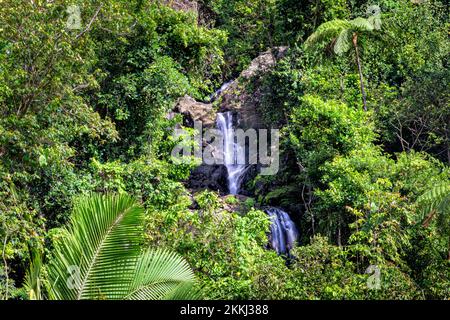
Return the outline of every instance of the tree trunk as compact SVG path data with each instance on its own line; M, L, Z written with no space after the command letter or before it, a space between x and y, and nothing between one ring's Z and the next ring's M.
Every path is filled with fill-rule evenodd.
M449 262L450 260L450 238L449 236L448 247L448 258L447 258Z
M341 227L339 224L338 231L337 243L339 247L342 247L341 232Z
M450 164L450 141L448 132L450 131L446 130L446 134L447 146L447 155L449 166Z
M356 60L358 67L359 74L360 80L360 86L362 95L363 105L364 111L367 111L366 96L363 79L362 69L360 60L358 47L357 42L358 37L357 33L354 33L352 39L355 50L356 56Z

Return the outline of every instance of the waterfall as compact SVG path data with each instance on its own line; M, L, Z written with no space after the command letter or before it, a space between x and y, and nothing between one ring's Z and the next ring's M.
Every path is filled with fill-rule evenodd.
M224 113L218 113L216 122L217 126L221 133L223 138L223 158L227 173L227 178L229 193L235 195L239 192L242 179L247 167L245 164L238 164L238 158L246 159L242 157L245 152L245 148L239 145L235 139L235 131L233 125L233 112L226 112ZM278 254L289 256L289 252L297 242L299 234L297 229L294 223L286 212L278 208L270 207L266 211L272 221L270 228L270 233L269 240L271 248L275 250Z
M266 210L266 212L270 217L272 221L270 228L270 245L278 254L287 255L297 242L299 234L297 229L294 223L288 214L279 208L272 207Z
M234 83L234 81L232 80L225 82L221 87L209 96L208 101L210 103L215 101L223 92L227 90L230 85Z
M217 113L217 128L221 131L223 139L223 154L224 164L227 170L227 177L229 193L234 195L238 194L244 173L247 165L238 163L238 156L241 156L246 150L236 142L233 125L233 112Z

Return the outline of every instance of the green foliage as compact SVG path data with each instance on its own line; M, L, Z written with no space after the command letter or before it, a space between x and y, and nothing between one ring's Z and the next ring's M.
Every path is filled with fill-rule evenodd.
M336 101L324 101L317 97L311 96L304 96L302 99L302 105L291 114L291 121L288 129L290 141L296 153L297 161L309 172L310 176L315 176L318 168L326 161L331 159L337 155L342 155L346 154L352 150L360 148L374 139L373 131L369 119L365 113L348 107L346 105Z
M436 216L435 228L438 234L443 238L448 238L448 260L450 263L450 186L447 180L443 184L435 186L426 192L417 199L418 206L424 216L427 215L423 220L423 224L426 228L430 224L430 220Z
M448 241L437 236L435 227L429 228L418 228L413 235L412 242L412 246L408 256L408 263L413 267L415 279L419 286L423 289L426 296L431 299L448 299L450 296L450 272L448 256Z
M370 1L292 0L198 0L198 11L179 9L178 1L33 1L5 0L0 11L0 299L83 298L100 299L125 298L189 298L194 272L203 299L450 299L449 147L448 50L448 11L441 1L377 0L381 15L369 13ZM242 202L240 197L225 197L209 190L188 190L183 185L197 163L176 161L169 155L178 142L193 144L171 134L184 120L171 112L177 100L186 94L203 101L226 80L236 77L261 51L289 44L288 55L261 76L261 81L250 81L241 92L251 91L256 113L263 118L267 128L281 128L280 171L276 176L258 176L247 183L255 193ZM254 209L266 205L279 205L291 212L300 231L300 246L294 248L288 262L266 248L270 221L265 213ZM82 19L81 29L69 29L67 5L79 5ZM69 265L79 266L83 289L69 290L67 279L76 279L66 270ZM381 272L380 288L372 289L367 285L372 278L366 271L370 265ZM169 249L182 255L193 268L192 273L182 258L164 250ZM371 112L361 111L361 97ZM85 197L93 192L115 195ZM186 127L189 139L196 130ZM162 249L148 250L148 244Z
M239 202L239 199L235 198L237 197L232 196L228 196L225 200L226 203L231 205L236 204L240 203Z
M27 293L30 300L43 300L43 296L42 289L44 286L42 283L43 276L41 275L43 267L42 258L40 253L35 253L31 260L30 267L27 272L24 284L24 287Z
M235 75L246 67L260 52L264 51L275 44L277 35L275 34L277 29L276 12L276 0L270 0L201 0L200 3L202 11L209 11L213 13L212 22L218 29L223 30L228 34L228 41L225 50L226 61L225 78Z
M277 284L268 280L272 277L277 282L276 274L265 274L264 270L272 270L281 275L285 267L283 260L272 251L268 251L263 248L267 241L266 234L270 222L268 216L261 211L251 210L244 216L235 213L224 211L221 207L216 193L206 191L196 196L196 201L200 207L200 211L187 210L188 201L183 209L178 206L174 208L169 207L164 211L149 211L147 229L148 238L151 244L172 248L184 256L196 271L204 298L238 299L259 298L272 296L276 298L276 294L270 292Z
M148 155L157 153L160 141L164 140L164 130L170 123L165 117L179 97L188 94L200 98L211 91L214 78L219 74L223 55L221 48L226 40L223 32L198 26L193 15L156 4L149 3L142 6L137 14L127 13L135 20L133 28L125 32L107 32L100 30L94 34L97 40L101 45L98 54L109 58L99 60L98 66L105 74L104 79L92 102L105 115L114 119L122 139L117 146L116 155L125 159L124 154L134 158L144 152Z
M57 242L48 265L49 281L51 285L48 294L51 299L77 300L85 299L167 299L188 296L189 289L189 283L193 281L193 275L189 267L182 259L175 255L162 250L141 250L142 236L143 209L138 206L133 198L125 195L117 196L100 196L94 195L88 198L80 198L75 206L69 226L65 229L63 239Z
M249 209L254 208L255 206L255 199L251 198L248 198L244 201L244 205Z
M304 212L300 225L303 243L307 234L322 233L341 246L345 253L345 261L355 261L355 265L350 267L348 277L354 272L360 274L370 264L377 265L386 279L381 291L365 291L363 297L405 299L429 297L444 299L449 296L445 287L448 282L448 236L437 229L438 224L434 218L427 233L422 228L423 216L417 208L416 201L419 196L436 185L448 185L448 167L424 153L411 152L397 154L393 157L383 152L382 146L375 147L379 131L385 142L387 135L397 132L403 150L443 148L445 139L432 139L428 132L440 132L441 138L445 128L446 96L439 84L445 77L445 72L437 73L435 85L420 87L406 92L399 99L393 82L385 82L388 69L372 68L372 64L387 63L400 74L404 69L391 66L404 59L399 56L391 60L390 53L375 48L387 48L383 39L374 36L369 43L362 39L362 54L372 70L364 69L370 76L369 87L368 103L376 108L377 113L367 115L353 111L358 108L358 76L346 66L346 61L337 56L319 63L309 53L295 50L266 77L267 95L264 101L264 110L268 110L267 122L285 125L286 134L282 138L283 158L295 156L296 161L286 160L278 177L255 182L267 197L292 208L303 208ZM428 5L416 8L401 2L409 9L383 17L383 29L389 36L392 29L391 18L401 16L410 23L415 23L412 17L421 12L427 16L431 9ZM328 292L342 298L360 297L361 293L356 282L349 286L349 292L341 291L342 285L332 287ZM427 42L437 44L441 30L437 21L430 19L423 26L433 35ZM319 292L335 274L331 272L313 291ZM331 27L340 25L335 21L325 25L336 38L340 33ZM440 69L435 53L430 53L436 71ZM411 40L424 50L423 38ZM437 99L430 100L425 97L435 91ZM418 99L423 99L428 108L424 110ZM409 89L415 88L418 84L408 81ZM330 112L337 106L341 105L338 112ZM399 41L404 33L398 31ZM407 143L414 141L412 149ZM407 105L410 111L401 110ZM372 57L372 50L379 55ZM414 256L417 249L421 255Z
M430 212L434 210L448 214L449 210L449 206L450 186L449 184L442 184L435 187L428 191L417 199L417 201L422 208L423 208L424 212ZM447 224L439 224L444 227Z
M176 122L167 120L165 115L179 96L189 92L199 98L211 90L212 84L206 78L219 74L222 61L221 47L225 40L224 32L199 27L193 15L150 3L140 6L138 1L116 1L81 3L69 3L79 5L82 15L82 30L71 30L66 28L68 2L26 2L9 0L3 3L0 12L1 29L0 44L0 154L0 201L1 221L0 232L5 261L4 274L8 282L22 283L22 275L29 258L28 247L36 248L42 243L45 228L57 227L67 222L73 199L77 195L94 191L129 192L162 206L167 199L178 197L180 186L178 180L186 177L191 167L167 165L165 151L168 132Z
M218 208L219 204L219 199L217 193L211 191L205 190L196 196L195 199L199 206L199 207L202 211L213 212Z
M291 44L306 39L308 35L312 33L316 28L318 26L324 22L336 19L346 19L350 14L348 7L347 1L341 0L336 1L328 0L310 0L304 1L286 0L278 1L278 11L282 32L283 39Z

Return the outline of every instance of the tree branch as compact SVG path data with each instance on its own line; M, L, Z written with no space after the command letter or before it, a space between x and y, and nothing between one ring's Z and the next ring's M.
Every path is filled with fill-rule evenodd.
M104 4L100 4L96 11L94 15L91 19L86 28L80 33L75 37L75 39L79 39L82 36L87 32L89 31L93 23L97 17L103 5Z

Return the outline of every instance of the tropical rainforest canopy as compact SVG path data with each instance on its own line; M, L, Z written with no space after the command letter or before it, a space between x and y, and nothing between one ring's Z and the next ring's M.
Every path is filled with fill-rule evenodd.
M166 0L91 0L0 0L0 299L450 299L450 197L449 8L445 1L377 0ZM249 170L239 195L228 195L226 187L198 187L198 162L175 162L170 153L180 141L172 135L174 128L185 127L188 134L195 134L185 112L177 112L178 101L184 97L197 106L208 106L205 117L227 110L248 118L258 117L260 127L279 129L280 166L276 175L265 175ZM270 206L286 210L298 230L294 245L285 256L270 247L273 221L265 209ZM282 51L271 64L264 60L274 50ZM223 93L215 91L230 80L236 80ZM233 108L243 102L242 112Z

